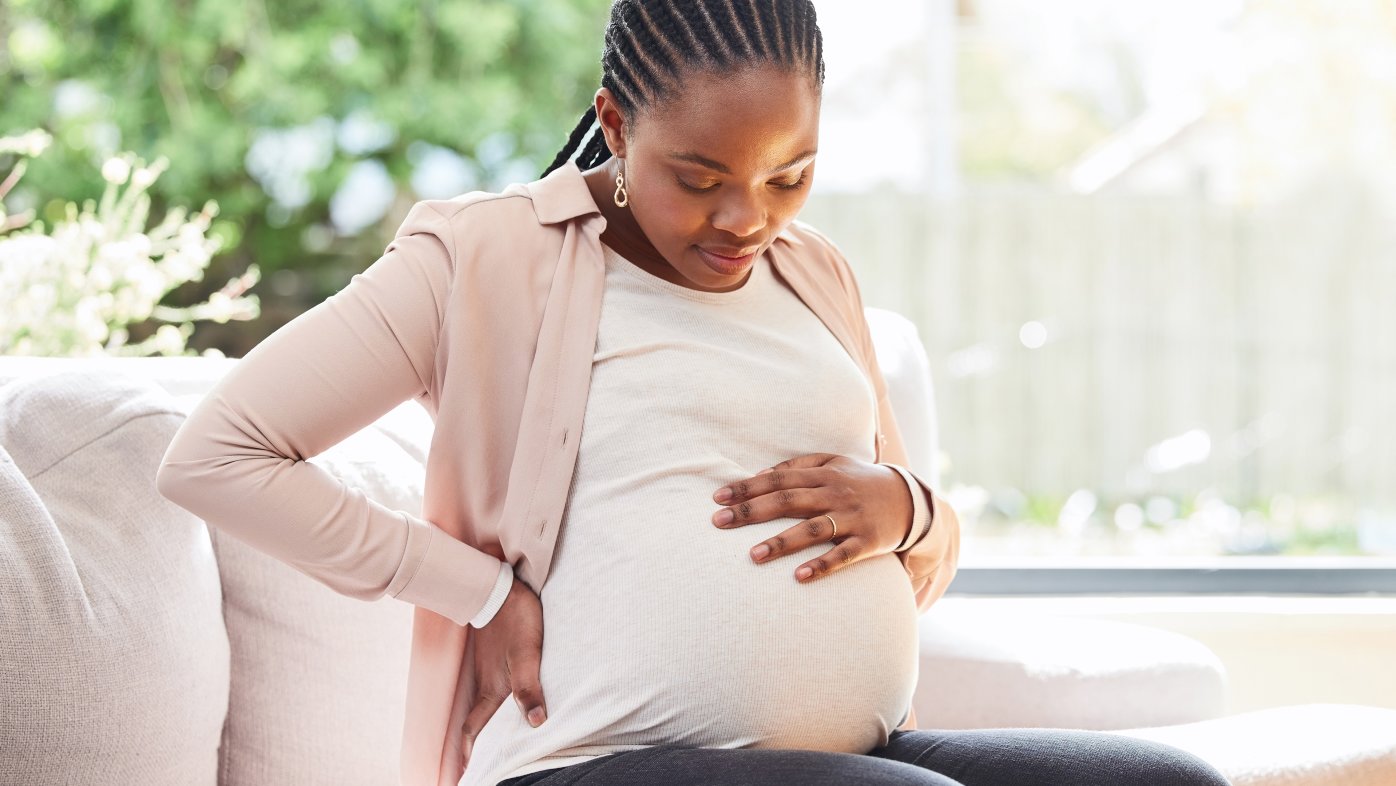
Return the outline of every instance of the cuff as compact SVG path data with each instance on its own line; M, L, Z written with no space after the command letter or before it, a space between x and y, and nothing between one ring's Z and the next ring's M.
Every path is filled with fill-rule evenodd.
M901 544L894 548L893 552L901 552L911 549L924 538L929 530L931 522L931 510L921 486L912 476L909 471L900 465L883 461L883 466L888 466L899 472L907 486L913 502L913 514L909 529Z
M402 512L408 523L408 544L402 568L388 591L393 597L426 608L463 626L479 613L490 598L497 583L502 561L459 540L427 520Z
M494 587L484 607L471 619L469 624L477 629L483 627L489 623L495 614L502 606L512 586L513 580L513 573L511 564L501 560L499 573L496 579Z

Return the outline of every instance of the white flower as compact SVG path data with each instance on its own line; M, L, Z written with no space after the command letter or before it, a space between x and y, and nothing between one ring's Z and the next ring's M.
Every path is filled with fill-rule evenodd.
M21 135L0 137L0 152L6 153L11 152L32 158L38 156L48 147L52 140L52 136L42 129L35 129Z
M135 171L131 178L131 187L139 190L143 190L149 187L157 179L157 173L151 168L142 168Z
M220 242L205 235L210 216L217 214L216 203L210 200L201 213L189 218L186 207L170 207L161 223L147 230L149 199L141 195L169 165L164 156L148 167L129 153L105 160L100 173L109 184L100 204L95 200L67 204L63 216L52 223L46 235L31 230L0 235L0 352L80 356L107 354L128 343L126 324L151 318L183 322L192 313L199 319L248 319L258 315L256 295L233 297L222 291L206 303L175 310L158 302L174 285L201 278ZM151 339L140 343L139 351L181 355L194 326L186 322L179 325L161 325ZM2 137L0 148L14 147L21 138Z
M97 342L104 341L108 335L108 327L101 313L103 305L98 298L87 297L80 300L77 304L74 311L74 322L78 332L90 342Z
M100 260L90 269L86 284L91 288L100 289L107 289L114 283L114 277L112 273L112 265L107 264Z
M130 175L131 171L130 163L122 158L114 157L107 160L104 164L101 171L103 178L108 182L116 185L120 185L125 183Z
M130 237L127 241L131 248L133 253L138 257L147 258L151 257L152 245L151 238L146 233L136 233Z
M229 296L220 291L214 291L208 298L208 318L220 323L226 323L236 310L235 305Z
M157 350L162 354L181 354L185 347L185 340L179 328L169 324L159 326L154 337Z

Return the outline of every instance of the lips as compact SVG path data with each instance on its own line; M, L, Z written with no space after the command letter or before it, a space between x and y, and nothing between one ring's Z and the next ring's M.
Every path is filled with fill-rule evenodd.
M711 270L723 276L732 276L740 274L749 268L755 258L755 250L740 256L734 257L700 246L695 246L699 256ZM733 249L723 249L724 252L731 252Z
M704 247L700 246L701 249L716 256L724 257L730 259L740 259L755 253L757 246L746 250L732 249L713 247Z

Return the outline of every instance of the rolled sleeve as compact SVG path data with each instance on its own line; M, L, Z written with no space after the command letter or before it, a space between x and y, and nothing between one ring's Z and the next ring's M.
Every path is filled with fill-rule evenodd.
M409 525L407 546L402 569L387 590L387 594L409 603L427 608L461 625L472 624L488 609L487 621L502 602L490 608L498 589L499 579L509 568L508 564L455 538L432 523L403 513Z
M919 609L924 612L937 600L944 595L957 572L960 551L961 529L957 514L947 501L935 493L918 474L908 471L929 500L929 527L920 539L898 554L911 578Z
M469 622L471 626L478 629L487 626L503 604L513 584L513 573L512 566L507 562L501 561L498 575L490 595L484 606Z
M902 541L894 550L898 553L911 549L925 537L931 525L931 506L927 498L928 492L913 477L909 470L895 463L883 462L884 465L896 470L903 479L913 503L913 511L909 527Z

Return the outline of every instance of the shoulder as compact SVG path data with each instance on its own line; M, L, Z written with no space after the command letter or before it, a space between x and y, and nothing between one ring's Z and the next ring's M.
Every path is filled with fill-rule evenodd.
M398 227L389 248L400 244L412 248L438 288L455 289L465 293L488 293L501 298L532 298L538 280L566 254L566 222L548 224L539 219L533 197L521 185L512 185L499 192L473 191L449 198L420 200L412 205Z
M824 292L842 311L847 324L855 334L867 358L872 356L871 330L866 319L866 314L859 284L849 261L833 240L821 231L808 223L797 219L793 221L778 236L778 241L790 256L791 268L798 269L802 278L814 279L813 284Z
M412 205L397 232L398 236L421 232L434 233L450 239L453 247L462 238L481 240L492 237L505 237L515 240L533 234L541 234L546 227L538 219L531 196L526 189L516 183L499 192L473 191L449 198L420 200Z
M824 233L809 223L797 218L791 221L777 236L777 242L782 242L791 247L798 249L802 248L817 253L824 253L837 252L836 246Z
M822 231L805 221L795 219L778 235L776 243L781 245L785 253L789 254L813 273L825 278L832 278L843 291L856 294L856 282L851 266L846 257L836 243Z

